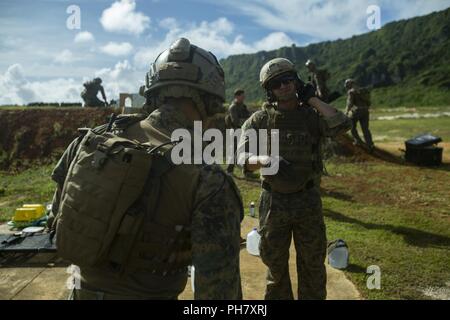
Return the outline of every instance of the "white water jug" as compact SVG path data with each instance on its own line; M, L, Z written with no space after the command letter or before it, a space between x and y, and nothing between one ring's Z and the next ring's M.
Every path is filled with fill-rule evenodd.
M253 228L253 230L247 234L246 247L248 252L252 255L259 256L259 245L261 237L258 232L257 229L258 228Z

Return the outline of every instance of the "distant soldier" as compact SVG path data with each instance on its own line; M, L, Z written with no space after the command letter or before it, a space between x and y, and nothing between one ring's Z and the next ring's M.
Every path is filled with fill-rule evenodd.
M234 99L229 107L228 111L228 115L226 117L226 127L230 129L230 128L235 129L241 128L242 124L249 118L250 114L247 107L244 103L245 97L245 92L241 89L237 89L234 93ZM234 163L228 165L227 170L228 174L232 174L234 169ZM234 152L236 152L236 146L235 144Z
M316 90L316 94L318 98L325 102L329 102L329 91L326 84L327 80L329 80L330 76L330 73L325 69L318 69L315 64L312 60L308 60L305 64L311 74L312 74L311 81Z
M94 107L100 107L105 106L108 104L103 86L101 85L102 81L101 78L96 78L91 81L87 81L82 85L86 88L82 91L81 96L83 98L85 105L83 106ZM100 91L104 101L101 101L101 100L97 98L97 95L99 91Z
M345 88L347 91L347 101L346 114L350 117L352 121L352 125L351 132L354 139L355 144L363 145L364 144L359 135L357 129L357 124L359 121L364 137L365 143L372 153L374 146L371 133L369 129L369 108L371 104L370 97L370 93L369 89L365 88L359 88L355 83L353 79L347 79L345 82Z

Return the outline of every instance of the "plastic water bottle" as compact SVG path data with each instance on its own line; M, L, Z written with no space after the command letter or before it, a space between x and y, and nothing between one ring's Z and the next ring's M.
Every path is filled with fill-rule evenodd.
M246 246L248 253L252 255L259 256L259 245L261 237L258 232L257 229L258 228L253 228L253 230L252 231L248 233L247 237Z
M192 266L190 266L190 270L191 286L192 292L196 293L195 292L195 268L192 264Z
M252 201L250 204L249 213L251 217L255 217L255 203Z
M349 257L349 253L348 248L344 240L337 240L332 246L332 248L329 248L328 255L328 261L330 265L334 268L339 269L345 269L348 265Z

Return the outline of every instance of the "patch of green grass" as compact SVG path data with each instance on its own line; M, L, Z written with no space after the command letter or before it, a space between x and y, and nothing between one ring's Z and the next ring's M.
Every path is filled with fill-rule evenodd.
M448 196L450 192L450 172L444 170L413 167L380 162L352 163L338 160L328 162L327 167L330 176L323 178L322 186L324 215L327 227L327 236L329 240L341 238L348 242L350 253L350 265L345 273L366 299L427 299L421 291L428 287L443 287L450 278L450 272L448 268L450 252L450 208ZM44 203L51 200L55 186L50 177L53 165L32 168L17 174L0 172L0 218L4 221L9 220L15 208L27 202ZM254 200L257 208L261 189L258 180L246 180L236 167L235 172L235 180L241 192L246 214L249 214L249 203ZM366 284L368 277L366 270L369 265L378 265L381 270L381 290L368 290Z
M423 133L430 133L441 137L443 141L450 142L450 117L441 117L439 118L404 119L388 120L378 120L370 122L370 128L373 135L385 137L384 141L402 141Z
M34 167L18 173L12 173L0 171L0 221L9 221L13 215L15 209L26 203L42 203L51 202L55 186L55 184L50 177L54 165L47 165L39 167Z
M330 161L327 166L330 176L322 178L324 215L327 227L327 236L329 240L341 238L348 242L350 253L350 265L345 273L366 299L428 299L421 291L429 287L443 287L450 278L448 267L450 250L450 206L448 197L450 186L446 181L450 181L450 172L433 169L404 166L381 162L352 163ZM243 180L239 172L235 180L240 189L247 215L249 203L259 198L260 188L257 182ZM366 272L369 265L378 265L381 271L381 290L369 290L366 285L369 276Z

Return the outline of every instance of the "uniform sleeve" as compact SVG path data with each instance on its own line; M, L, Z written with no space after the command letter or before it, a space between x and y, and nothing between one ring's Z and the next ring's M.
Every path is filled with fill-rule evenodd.
M53 198L52 203L52 209L48 217L47 225L50 229L53 224L57 214L61 198L61 194L64 183L70 164L74 157L80 143L83 137L78 137L70 143L70 144L64 152L54 169L51 175L52 180L56 182L56 187Z
M240 122L239 111L236 104L235 105L234 103L230 105L229 110L230 116L232 123L233 127L236 128L240 127Z
M216 299L242 299L239 262L240 244L240 223L243 212L242 201L234 183L219 167L209 166L200 175L199 185L196 195L195 207L192 218L191 230L192 242L192 262L195 267L195 300Z
M244 110L244 114L245 120L249 118L250 117L250 113L247 106L244 104L243 106Z
M350 111L351 109L354 105L354 95L353 91L349 91L348 94L347 100L346 111Z
M326 117L322 116L319 116L321 134L326 137L335 137L343 133L344 133L350 129L351 125L350 119L342 112L338 110L334 115Z
M104 92L104 88L105 87L101 86L100 87L101 94L103 98L105 101L106 102L107 98L106 100L105 90Z
M322 92L323 91L325 87L326 79L325 80L326 75L324 71L319 71L317 75L317 85L318 89Z

